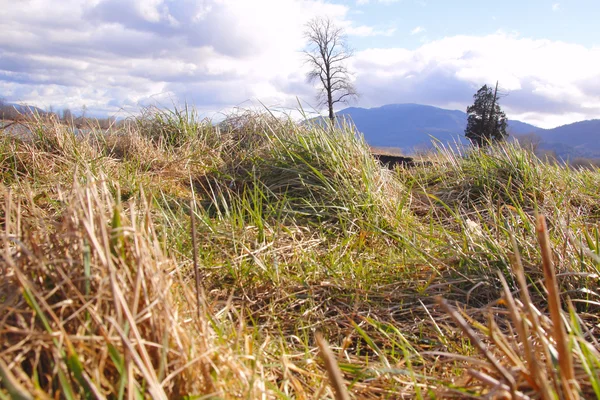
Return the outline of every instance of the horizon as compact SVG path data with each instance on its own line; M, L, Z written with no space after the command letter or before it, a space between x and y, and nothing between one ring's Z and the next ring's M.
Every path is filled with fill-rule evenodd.
M393 106L399 106L412 105L424 107L430 107L448 111L459 112L467 114L465 111L459 109L438 107L433 105L407 102L408 103L393 103L370 107L363 107L355 105L350 105L336 111L336 115L350 109L358 109L369 110ZM555 126L547 127L543 127L523 121L517 119L511 118L507 115L507 120L510 124L511 121L528 124L538 129L545 130L550 130L564 126L576 124L582 122L595 121L600 120L600 118L595 118L571 122ZM31 104L17 103L7 102L8 105L17 105L22 107L37 108L44 112L53 112L58 114L64 110L54 108L50 111ZM97 119L114 118L117 120L121 120L127 118L127 117L109 115L103 116L98 116L90 115L89 118ZM213 113L220 117L215 119L210 116L200 114L201 118L208 118L212 120L220 120L227 115L218 111ZM288 109L285 114L293 118L294 115L298 116L302 114L299 110L292 110L291 114ZM309 118L322 117L322 118L326 117L325 112L318 113L312 113L313 116ZM79 117L83 116L82 112L78 113L73 111L73 117ZM240 110L245 110L242 106ZM162 107L162 109L171 109Z
M378 108L382 108L387 106L402 105L414 105L421 106L432 107L448 111L456 111L461 112L466 114L466 112L460 109L452 108L448 108L438 107L433 105L407 102L408 103L395 103L385 104L378 106L371 107L349 106L339 110L337 113L341 112L349 108L364 109L368 110ZM583 122L600 120L600 117L588 119L580 120L550 127L546 128L520 120L513 118L511 118L507 115L508 122L513 121L524 123L531 125L539 129L548 130L578 123Z
M210 116L257 105L286 110L314 109L316 90L306 82L302 57L304 24L314 16L328 16L344 29L355 54L349 64L360 99L343 107L372 108L390 104L421 104L464 112L480 86L498 81L505 96L499 102L509 118L546 129L600 117L600 37L594 16L600 5L590 0L581 0L577 5L560 1L533 0L526 3L509 0L500 5L481 5L474 0L462 0L460 6L439 0L267 0L247 1L139 0L66 0L57 4L48 0L33 0L27 4L0 0L0 28L0 98L12 103L23 103L42 108L69 109L77 114L84 106L90 116L100 117L136 114L145 105L193 104L202 115Z

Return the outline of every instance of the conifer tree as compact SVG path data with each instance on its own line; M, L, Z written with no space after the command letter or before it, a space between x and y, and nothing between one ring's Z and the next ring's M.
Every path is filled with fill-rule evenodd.
M474 96L474 104L467 108L468 119L465 131L465 135L471 142L475 146L481 147L493 142L497 142L505 140L508 135L506 131L507 123L506 115L501 109L498 103L498 82L494 90L491 86L483 85Z

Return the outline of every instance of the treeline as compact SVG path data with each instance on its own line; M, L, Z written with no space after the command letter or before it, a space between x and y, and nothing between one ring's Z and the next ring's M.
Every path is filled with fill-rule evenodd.
M75 115L69 108L54 112L51 107L51 111L45 111L35 107L27 106L17 106L7 103L0 98L0 120L16 121L20 121L33 114L38 114L42 117L58 121L80 128L93 127L103 129L108 129L112 127L117 123L116 118L112 117L102 118L85 117L85 107L82 111L81 115Z

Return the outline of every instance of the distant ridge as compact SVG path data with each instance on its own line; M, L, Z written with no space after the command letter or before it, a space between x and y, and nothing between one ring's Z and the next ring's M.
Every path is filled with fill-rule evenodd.
M28 105L12 103L3 103L3 105L7 107L11 107L15 109L20 113L25 114L32 114L36 113L42 115L47 113L43 110L38 107Z
M600 150L600 121L598 118L593 120L587 120L561 126L549 130L545 130L539 135L543 135L544 141L568 144L574 146L582 146L589 147Z
M371 146L376 147L399 148L406 154L412 153L415 149L431 147L432 136L443 143L466 143L464 135L467 119L467 113L457 110L449 110L427 105L409 103L407 104L392 104L369 109L356 107L352 107L339 111L337 115L352 121ZM538 136L541 142L540 147L546 150L555 151L559 157L565 158L582 157L600 157L600 120L591 120L578 122L551 129L544 129L516 120L508 120L508 132L513 137L530 134Z
M34 106L25 105L21 104L9 103L0 100L0 119L5 120L11 120L18 119L22 115L31 115L35 114L42 115L48 114L43 110Z
M466 126L467 116L465 112L457 110L448 110L432 106L408 103L410 104L392 104L370 109L352 107L342 110L337 115L348 119L352 121L371 146L384 147L395 147L400 148L407 152L411 152L416 147L429 147L431 142L431 136L443 142L459 142L466 143L464 136L464 130ZM538 127L518 121L509 121L509 130L516 134L532 133L538 131Z

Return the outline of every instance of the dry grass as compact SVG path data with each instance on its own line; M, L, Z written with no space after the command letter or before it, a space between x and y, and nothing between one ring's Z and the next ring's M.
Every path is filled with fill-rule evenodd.
M105 177L91 179L84 185L75 185L70 192L59 194L68 205L56 220L41 218L31 219L23 216L44 214L31 197L17 198L5 192L3 248L4 270L2 280L2 360L23 389L37 397L48 397L86 394L98 397L147 392L153 398L174 398L190 393L241 393L257 395L262 391L247 380L253 374L225 343L219 343L204 310L197 314L194 289L185 283L179 265L163 255L147 203L131 204L127 214L113 198Z
M381 168L370 155L368 146L352 130L300 125L268 115L239 114L216 128L187 109L180 111L147 110L143 117L105 132L74 133L67 125L36 119L27 122L30 139L0 137L0 240L3 245L0 274L0 397L4 398L339 398L600 398L598 270L600 266L598 170L574 170L544 163L514 145L464 155L441 149L433 166L392 172Z

